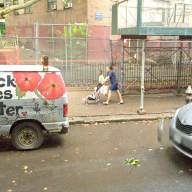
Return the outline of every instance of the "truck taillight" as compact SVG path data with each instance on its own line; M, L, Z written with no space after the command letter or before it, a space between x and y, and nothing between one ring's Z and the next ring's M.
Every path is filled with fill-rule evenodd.
M68 105L63 105L63 114L64 116L68 114Z

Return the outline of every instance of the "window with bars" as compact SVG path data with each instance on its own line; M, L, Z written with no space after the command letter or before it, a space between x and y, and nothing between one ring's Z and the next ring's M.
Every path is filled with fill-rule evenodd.
M48 9L49 11L53 10L57 10L57 0L48 0Z
M28 7L25 8L25 13L32 13L32 6L30 6ZM31 1L29 0L25 0L25 2Z

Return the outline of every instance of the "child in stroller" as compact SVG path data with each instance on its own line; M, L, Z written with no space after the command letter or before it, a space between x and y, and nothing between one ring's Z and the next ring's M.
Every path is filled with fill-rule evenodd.
M88 101L90 100L94 100L97 104L98 102L99 107L101 105L100 102L100 93L101 89L103 86L100 82L96 88L95 92L92 93L92 95L89 95L85 98L82 100L84 101L86 106L88 106Z
M95 91L91 94L93 95L89 95L85 98L82 100L84 101L86 106L88 105L88 101L90 100L94 100L97 104L98 102L99 107L101 105L100 102L100 94L107 95L107 93L109 89L109 87L108 86L104 86L104 85L100 83L103 82L104 78L102 74L102 70L100 70L98 71L99 79L99 84L98 84L96 88L95 86Z

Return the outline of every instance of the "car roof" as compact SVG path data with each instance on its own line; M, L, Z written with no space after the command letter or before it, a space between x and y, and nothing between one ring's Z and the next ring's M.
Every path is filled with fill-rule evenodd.
M23 71L28 72L45 72L47 71L43 71L43 66L41 65L0 65L0 72L7 72L20 71L18 72L22 71L25 72ZM48 68L48 72L59 72L60 70L54 67L50 66Z

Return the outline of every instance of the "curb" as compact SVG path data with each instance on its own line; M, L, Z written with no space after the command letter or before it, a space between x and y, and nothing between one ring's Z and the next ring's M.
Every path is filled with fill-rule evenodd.
M158 120L162 118L162 116L158 116L156 117L141 117L137 118L139 117L131 118L115 118L103 119L89 120L91 121L87 120L80 120L74 121L76 120L69 121L69 123L70 125L85 124L105 123L113 123L124 122L139 121L145 121L143 120L147 121ZM163 117L166 118L171 119L173 115L168 115L166 116Z

